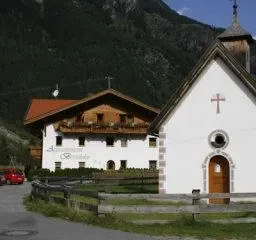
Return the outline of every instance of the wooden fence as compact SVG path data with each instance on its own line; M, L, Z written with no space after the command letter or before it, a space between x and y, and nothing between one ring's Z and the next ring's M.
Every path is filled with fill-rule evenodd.
M167 194L163 195L155 194L111 194L101 193L97 194L101 204L98 207L98 214L117 213L191 213L194 217L198 214L203 213L220 213L243 212L256 212L256 202L242 202L244 201L236 202L232 202L229 204L207 204L207 202L201 200L214 199L221 199L225 198L240 199L249 199L256 200L256 193L220 193L202 194L198 191L194 191L194 194ZM107 205L106 202L109 199L144 199L152 201L166 201L170 202L170 205L143 205L127 206Z
M69 186L64 185L60 186L52 186L47 184L43 184L35 182L33 182L30 197L34 199L41 199L45 201L46 202L54 202L66 205L70 207L87 210L97 213L98 213L98 208L97 204L87 204L89 203L73 200L71 200L70 197L73 193L73 195L84 196L91 198L98 198L98 193L87 191L81 191L73 189ZM56 196L51 194L54 193L60 193L60 196Z
M195 217L201 213L222 213L245 212L256 212L256 202L252 202L256 199L256 193L222 193L200 194L200 191L195 191L191 194L167 194L163 195L155 194L112 194L101 192L96 193L96 192L77 191L68 186L52 186L34 182L32 184L31 197L43 199L47 202L52 201L59 203L65 204L70 207L92 211L99 215L103 215L113 213L168 213L190 213ZM158 202L154 205L131 205L127 206L121 205L112 205L107 203L112 199L136 200L141 199ZM218 198L242 199L252 199L251 202L230 202L230 204L209 204L201 200L212 199L220 199ZM70 197L73 194L97 199L97 204L90 204L83 202L71 200ZM50 192L59 192L63 194L63 197L56 196L51 196ZM169 204L160 205L161 201L169 202Z

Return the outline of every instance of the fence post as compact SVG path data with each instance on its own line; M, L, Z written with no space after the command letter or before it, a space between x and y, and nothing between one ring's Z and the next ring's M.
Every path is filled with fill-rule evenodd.
M47 188L50 188L46 185L45 184L44 198L45 202L48 203L50 198L49 189Z
M36 189L34 183L32 183L32 186L30 196L30 200L34 200L36 198L35 195Z
M193 196L192 205L198 205L199 207L200 201L200 189L193 189L192 192ZM195 212L191 215L193 215L193 219L196 220L198 215L199 215L199 213L195 213Z
M40 197L40 189L38 184L36 184L35 187L35 199L41 198Z
M105 217L105 214L99 212L99 207L100 205L104 205L106 202L106 200L104 196L100 196L100 194L104 195L107 193L105 192L101 191L103 192L98 192L98 204L97 215L101 217Z
M142 174L141 181L141 191L143 194L144 190L144 178Z
M66 205L69 206L70 206L70 193L69 189L64 186L66 185L63 185L63 190L64 198L66 202Z

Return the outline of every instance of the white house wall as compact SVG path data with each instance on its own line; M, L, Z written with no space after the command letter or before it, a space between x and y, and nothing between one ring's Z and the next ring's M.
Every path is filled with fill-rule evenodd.
M117 135L113 136L115 140L113 147L106 147L106 135L84 135L85 139L85 146L79 146L78 137L83 135L64 135L55 131L53 125L51 124L46 126L45 133L43 137L43 148L42 167L47 168L51 170L55 170L55 162L61 162L61 168L79 168L79 162L85 162L85 167L98 168L106 169L107 161L112 160L115 162L115 169L120 169L120 160L127 160L127 168L149 168L149 160L157 160L158 152L157 147L149 147L149 136L139 137L128 137L128 142L127 147L121 147L121 137ZM56 136L63 136L62 146L56 146Z
M230 188L231 192L256 192L256 176L255 172L256 166L256 145L255 141L256 133L256 116L255 99L248 91L220 58L212 61L202 73L186 95L180 102L173 113L165 121L160 130L159 166L160 170L160 193L191 193L192 189L199 189L203 192L208 192L208 167L210 159L215 155L222 155L226 157L230 164ZM212 148L208 142L208 138L211 132L219 129L225 131L229 137L229 143L226 148L217 150ZM211 102L212 95L219 93L225 97L225 102L220 102L220 114L216 114L217 102Z

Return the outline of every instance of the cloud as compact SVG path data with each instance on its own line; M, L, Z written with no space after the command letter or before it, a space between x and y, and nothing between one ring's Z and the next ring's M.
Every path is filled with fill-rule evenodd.
M255 36L254 34L253 39L256 40L256 35Z
M182 8L176 12L180 15L183 15L190 10L186 7L184 7Z

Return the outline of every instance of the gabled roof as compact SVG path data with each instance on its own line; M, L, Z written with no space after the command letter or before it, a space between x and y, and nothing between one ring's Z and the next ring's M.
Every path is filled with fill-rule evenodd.
M181 100L196 81L198 77L205 68L210 61L216 57L220 57L238 77L241 81L256 98L256 82L254 78L249 74L243 66L224 46L219 40L216 40L208 49L203 55L197 64L190 73L183 81L181 85L173 95L165 106L159 114L154 120L151 124L148 130L149 134L156 134L162 124L165 120L172 112L176 107Z
M78 100L69 100L51 99L32 99L28 108L28 110L25 116L24 121L24 122L29 121L36 118L46 114L48 114L55 110L68 105Z
M120 92L117 91L112 89L109 89L102 91L93 95L86 97L80 100L59 100L60 101L67 101L66 104L61 105L61 106L55 108L51 107L50 103L58 100L45 100L50 102L49 103L48 107L49 105L48 111L45 107L42 111L38 110L38 113L36 109L39 108L41 99L33 99L28 109L28 112L25 117L24 124L26 125L41 120L45 118L56 114L80 105L86 103L103 96L111 95L127 101L157 114L161 111L160 110L147 105L135 99L125 95ZM33 114L29 113L31 112L36 112Z

